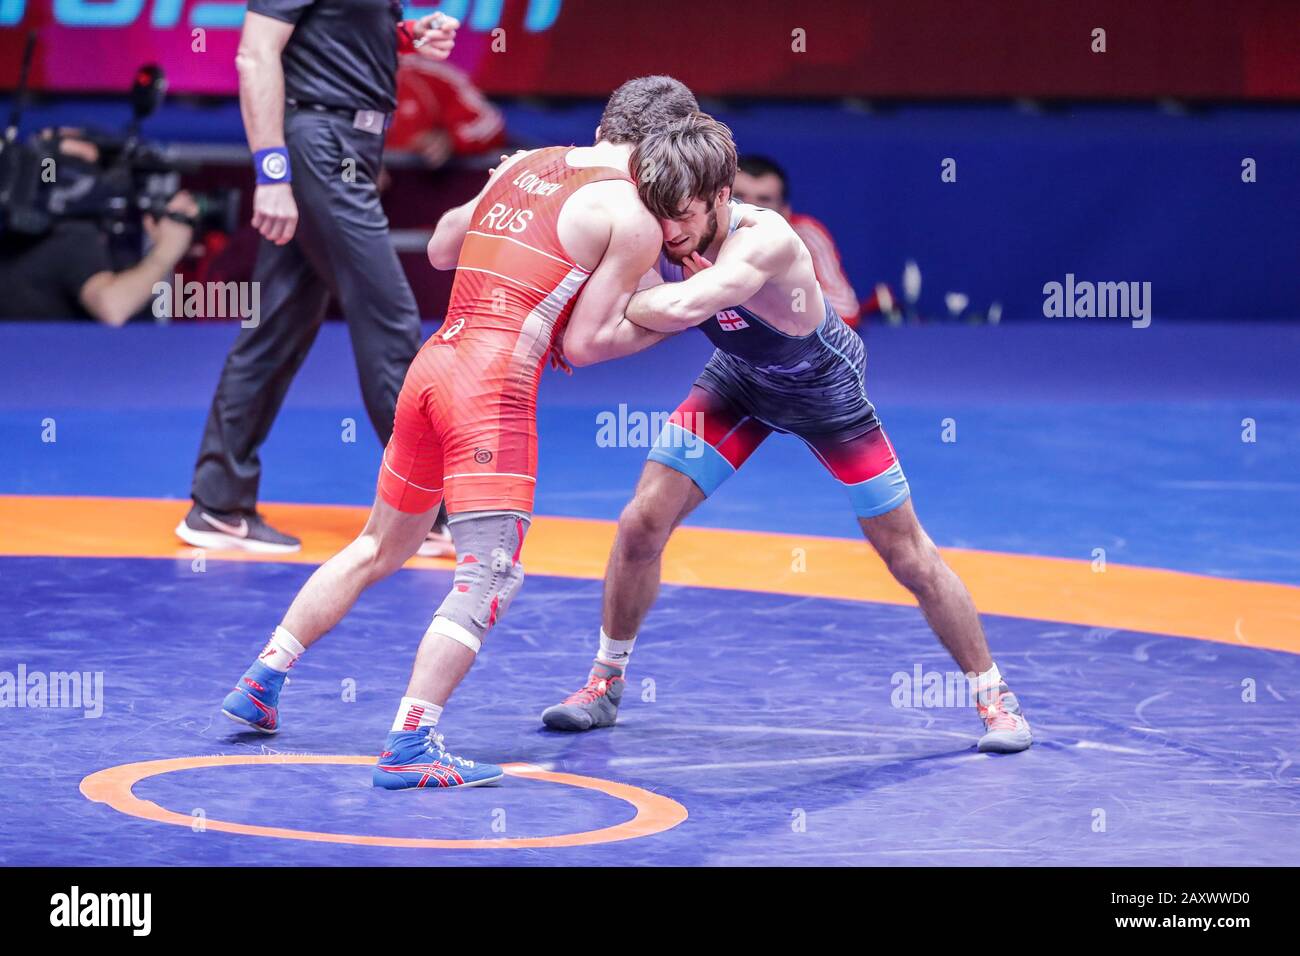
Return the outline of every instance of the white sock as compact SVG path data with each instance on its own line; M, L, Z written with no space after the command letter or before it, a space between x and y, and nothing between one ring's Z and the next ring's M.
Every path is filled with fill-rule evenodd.
M969 689L973 699L979 702L981 694L994 690L1004 681L997 666L994 662L990 669L981 674L967 677Z
M616 640L609 637L602 627L600 631L599 648L596 661L625 670L636 640L636 636L626 640Z
M292 634L278 625L272 636L257 659L270 669L282 673L287 672L298 660L306 650Z
M413 697L402 697L391 731L395 732L400 731L411 731L435 726L443 710L442 706Z

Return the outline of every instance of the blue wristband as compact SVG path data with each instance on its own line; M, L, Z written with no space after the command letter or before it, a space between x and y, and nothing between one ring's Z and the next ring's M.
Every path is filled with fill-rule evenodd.
M289 183L292 179L288 152L285 147L271 147L254 152L253 157L257 184Z

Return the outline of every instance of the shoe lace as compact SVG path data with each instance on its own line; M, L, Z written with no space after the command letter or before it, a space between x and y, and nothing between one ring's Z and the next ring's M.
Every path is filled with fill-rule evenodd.
M592 675L585 686L571 695L563 702L567 705L584 705L589 704L605 694L608 684L608 679Z
M451 765L471 768L475 765L473 761L450 753L446 749L444 735L437 732L434 728L430 728L426 746L426 751L435 756L436 761Z
M1000 693L986 705L981 705L980 710L987 727L990 731L1001 730L1016 730L1020 726L1017 717L1002 706L1002 694Z

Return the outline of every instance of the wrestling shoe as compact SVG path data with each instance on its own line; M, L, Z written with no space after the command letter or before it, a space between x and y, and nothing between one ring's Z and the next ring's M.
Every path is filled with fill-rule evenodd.
M554 705L543 711L541 718L544 724L551 729L567 731L582 731L614 725L625 684L622 669L596 660L590 673L587 684L560 704Z
M1032 743L1032 735L1027 721L1021 712L1018 700L1005 683L1001 683L988 694L981 694L977 704L977 710L986 727L986 732L978 742L979 752L1014 753L1028 749Z
M278 730L278 697L288 674L271 669L259 661L255 661L244 674L236 686L225 698L222 705L222 712L232 720L249 726L265 734L275 734Z
M239 549L259 553L290 553L300 551L301 540L273 529L257 512L224 513L204 508L196 502L175 530L175 534L189 545L210 550Z
M378 762L372 772L372 783L374 787L392 790L481 786L500 780L505 773L500 766L464 759L446 751L443 735L430 728L409 731L394 731L389 733Z

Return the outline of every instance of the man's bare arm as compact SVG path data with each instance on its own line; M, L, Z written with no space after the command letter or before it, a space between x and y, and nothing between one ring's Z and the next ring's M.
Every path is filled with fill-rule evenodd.
M749 227L736 232L724 245L716 263L701 269L681 282L671 282L637 293L628 304L627 319L647 329L670 333L697 326L719 311L745 302L758 292L768 281L790 266L796 251L790 236L783 231Z
M481 191L468 201L445 212L440 219L427 245L427 254L432 267L445 271L456 267L465 236L469 229L473 211L497 178L518 161L531 154L532 150L519 150L509 157L503 156L500 164L492 170Z
M604 257L584 286L566 328L563 346L565 358L576 366L590 365L635 353L661 341L667 334L646 329L628 321L623 313L637 288L651 281L649 274L660 250L661 232L652 216L637 203L636 214L619 219Z
M115 327L123 325L150 300L157 282L171 279L174 268L190 248L193 240L193 228L168 218L157 220L147 214L143 224L152 243L150 251L134 266L117 273L105 271L94 274L83 284L79 292L79 300L84 308L100 322ZM189 192L181 191L168 202L167 210L196 218L200 210Z
M294 29L295 25L253 12L247 11L235 60L239 78L241 110L250 151L284 146L284 79L281 54ZM291 240L296 230L298 212L290 183L265 183L257 185L254 191L252 225L267 240L282 245Z
M240 107L250 151L284 145L284 76L280 57L293 32L294 24L249 11L245 17L239 45L235 60L240 82Z

